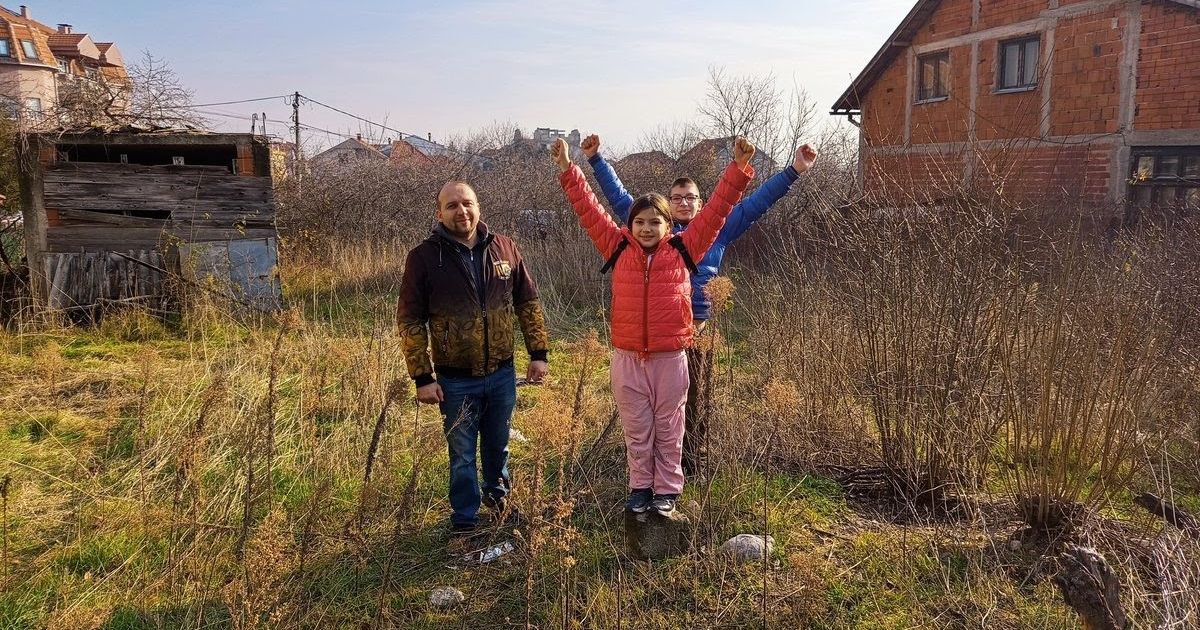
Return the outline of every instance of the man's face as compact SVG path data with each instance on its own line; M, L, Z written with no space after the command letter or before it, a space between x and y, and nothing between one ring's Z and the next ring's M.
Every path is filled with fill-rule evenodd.
M694 218L700 209L703 203L697 188L693 183L679 186L672 187L668 199L672 216L676 222L686 224Z
M443 187L438 197L439 207L437 213L437 219L449 233L458 238L468 239L475 231L479 222L480 212L480 207L474 191L469 186L459 183L451 183Z

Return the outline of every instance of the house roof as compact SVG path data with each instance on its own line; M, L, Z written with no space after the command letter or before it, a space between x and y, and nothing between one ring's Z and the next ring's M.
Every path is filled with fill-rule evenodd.
M615 163L622 167L633 167L647 169L659 168L668 170L676 168L676 161L663 152L658 150L629 154Z
M874 83L890 65L897 55L909 46L913 37L938 8L941 0L918 0L896 29L845 91L832 106L831 114L844 115L860 111L862 98L870 89ZM1200 0L1164 0L1196 9L1200 9Z
M63 34L57 32L48 36L49 47L55 56L78 57L83 57L97 62L101 60L102 53L98 47L87 34Z

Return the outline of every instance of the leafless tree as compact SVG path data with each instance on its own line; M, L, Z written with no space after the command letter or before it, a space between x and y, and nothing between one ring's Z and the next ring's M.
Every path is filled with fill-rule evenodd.
M780 88L774 75L730 75L721 67L710 67L707 92L697 108L705 133L712 137L728 137L742 135L753 140L761 151L781 165L789 164L795 148L808 141L816 118L816 107L803 88L796 86L786 91Z
M126 115L131 123L154 126L180 126L185 125L204 127L208 121L188 107L192 106L194 93L186 87L175 72L165 60L154 56L150 51L143 51L140 60L129 68L130 82L129 110Z

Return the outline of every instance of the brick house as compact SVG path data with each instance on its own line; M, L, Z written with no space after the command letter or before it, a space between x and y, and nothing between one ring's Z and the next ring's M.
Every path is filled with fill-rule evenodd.
M74 32L71 24L60 24L52 28L33 19L27 6L21 6L18 12L0 6L0 109L4 115L31 123L39 123L44 114L57 111L61 103L75 96L97 93L111 97L113 104L109 110L116 113L127 111L129 78L122 55L112 42L96 42L87 34Z
M859 178L866 192L884 203L930 202L964 192L1061 203L1073 201L1089 204L1200 204L1200 0L919 0L879 51L836 102L831 114L847 116L860 130Z

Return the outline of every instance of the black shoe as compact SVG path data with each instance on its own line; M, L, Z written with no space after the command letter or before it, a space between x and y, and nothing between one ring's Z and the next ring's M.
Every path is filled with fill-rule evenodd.
M649 508L665 516L669 515L675 510L678 494L655 494L650 504Z
M450 526L450 534L451 538L469 537L475 534L478 530L478 524L451 524Z
M651 501L654 495L652 489L647 488L645 489L635 489L631 491L625 504L625 509L631 512L640 514L646 512L650 507Z

